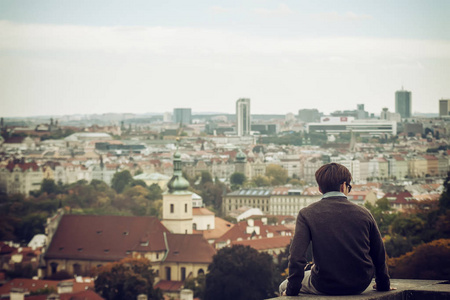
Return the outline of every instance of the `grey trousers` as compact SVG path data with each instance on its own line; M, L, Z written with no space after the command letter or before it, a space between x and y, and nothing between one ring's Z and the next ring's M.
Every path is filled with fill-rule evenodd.
M317 290L312 284L311 279L311 271L309 270L305 271L303 280L302 281L302 286L300 290L300 293L311 294L321 295L322 293ZM280 284L279 289L280 295L287 289L287 285L288 281L287 279Z

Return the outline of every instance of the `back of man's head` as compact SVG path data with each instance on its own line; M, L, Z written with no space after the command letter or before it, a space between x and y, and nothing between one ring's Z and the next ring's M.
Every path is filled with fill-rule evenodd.
M315 174L316 180L322 193L324 194L328 192L335 191L340 191L340 185L345 182L350 185L352 178L350 171L344 166L340 164L334 163L329 163L331 164L326 164L322 166L317 170Z

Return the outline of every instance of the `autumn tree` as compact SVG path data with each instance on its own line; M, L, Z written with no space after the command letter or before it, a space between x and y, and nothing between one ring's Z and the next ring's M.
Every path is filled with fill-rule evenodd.
M438 280L450 278L450 239L441 239L425 244L419 245L411 252L409 252L397 258L391 259L388 260L390 274L392 278L405 279L421 279Z
M95 270L95 274L97 277L95 281L95 290L99 295L108 300L137 299L138 295L143 294L147 295L148 299L163 299L160 289L154 289L153 287L155 275L151 268L150 261L146 259L125 258L121 260L122 261L110 263Z
M213 257L213 261L208 268L209 272L206 276L206 284L204 300L225 300L230 299L241 300L256 300L274 297L275 285L274 281L275 269L272 257L266 253L260 253L256 250L247 246L235 245L235 246L223 248Z
M270 181L268 177L267 176L263 176L259 175L260 176L255 176L252 180L254 184L258 187L265 187L270 186Z
M269 164L266 168L266 173L265 175L269 178L271 185L282 185L286 184L288 179L288 175L287 170L286 170L279 165L271 164Z

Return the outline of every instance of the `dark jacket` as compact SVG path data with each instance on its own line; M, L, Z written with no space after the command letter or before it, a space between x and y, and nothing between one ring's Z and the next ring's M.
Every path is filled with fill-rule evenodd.
M324 198L299 211L297 218L295 232L290 250L288 284L286 294L293 296L299 293L306 263L305 255L308 245L312 242L314 265L311 271L311 281L315 288L322 293L335 295L358 294L366 290L375 274L377 290L389 290L390 283L385 258L385 248L375 220L369 211L365 208L352 203L344 196Z

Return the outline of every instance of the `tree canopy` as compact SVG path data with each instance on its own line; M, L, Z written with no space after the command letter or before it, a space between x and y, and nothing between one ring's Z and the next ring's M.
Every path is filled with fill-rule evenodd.
M271 185L283 185L287 183L288 179L288 175L287 170L280 166L281 165L269 164L266 168L266 173L265 175L269 178Z
M143 294L147 295L149 299L163 299L160 289L153 289L154 279L155 276L151 267L150 262L146 259L125 258L120 261L108 264L99 268L95 271L97 276L95 283L95 290L99 295L108 300L137 299L138 295Z
M204 300L224 300L228 299L243 300L257 300L269 298L274 296L275 286L274 282L275 268L272 257L266 253L260 253L256 250L247 246L235 245L235 246L223 248L213 257L213 261L208 268L209 272L206 276L206 283Z

